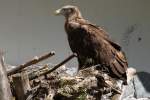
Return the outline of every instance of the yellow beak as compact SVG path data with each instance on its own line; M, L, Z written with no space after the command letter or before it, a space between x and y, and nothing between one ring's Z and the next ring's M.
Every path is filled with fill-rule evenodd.
M55 11L54 14L56 15L60 15L61 13L61 9L59 9Z

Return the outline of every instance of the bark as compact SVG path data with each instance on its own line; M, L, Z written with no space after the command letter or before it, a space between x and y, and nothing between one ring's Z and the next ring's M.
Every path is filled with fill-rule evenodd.
M2 52L0 52L0 99L3 100L12 100L12 96L10 86L6 72L6 69L4 65L4 58L2 54Z
M13 81L14 91L16 95L17 100L26 100L26 98L28 94L27 94L31 89L29 82L28 75L26 72L22 72L19 74L15 74L13 77Z

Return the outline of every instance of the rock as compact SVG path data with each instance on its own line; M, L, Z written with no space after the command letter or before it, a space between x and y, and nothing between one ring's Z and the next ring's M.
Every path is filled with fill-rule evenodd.
M150 74L145 72L138 72L136 76L132 77L134 78L130 80L129 85L124 87L124 90L122 94L122 99L120 100L150 100L150 81L149 83L150 78Z

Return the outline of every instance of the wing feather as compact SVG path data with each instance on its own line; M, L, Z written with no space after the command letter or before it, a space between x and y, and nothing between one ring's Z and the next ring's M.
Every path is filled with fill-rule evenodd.
M84 56L89 55L95 60L99 63L106 64L116 77L120 77L120 78L124 76L125 73L126 75L126 71L128 64L127 66L127 61L125 57L125 56L121 50L121 46L111 40L106 32L102 29L101 28L94 25L82 19L81 21L81 19L76 22L71 23L72 25L70 26L74 26L73 30L75 30L76 35L81 35L82 38L83 33L85 36L82 42L85 45L80 44L79 43L80 47L84 47L83 50L84 51L88 53L84 53L87 55L82 54L80 54ZM75 39L77 40L76 42L79 40ZM85 52L81 52L83 53ZM79 24L76 24L77 23Z

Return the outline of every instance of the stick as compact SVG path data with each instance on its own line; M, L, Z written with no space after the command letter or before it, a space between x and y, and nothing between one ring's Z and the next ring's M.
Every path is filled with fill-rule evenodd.
M1 50L0 52L0 99L3 100L12 100L12 96L9 82L8 81L8 80L5 67L4 64L4 60Z
M55 66L51 69L45 72L39 74L35 74L37 75L30 77L29 75L29 80L32 80L40 76L45 75L46 75L52 72L67 62L73 58L77 56L74 52L72 55L71 55L67 58Z
M39 57L35 57L35 58L27 62L26 63L19 66L7 72L8 77L9 76L16 73L20 71L24 68L32 65L44 60L56 54L55 53L53 50L52 52L50 52L44 55Z

